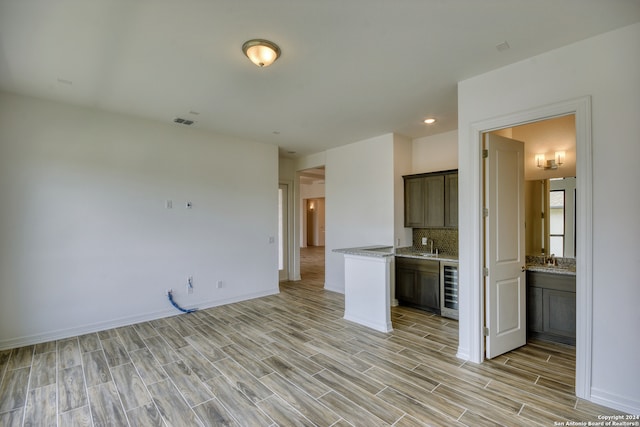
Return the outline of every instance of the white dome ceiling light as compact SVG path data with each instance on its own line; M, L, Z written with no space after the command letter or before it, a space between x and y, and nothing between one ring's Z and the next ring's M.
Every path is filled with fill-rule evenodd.
M242 49L246 56L255 64L260 67L267 67L277 60L281 53L280 48L275 43L262 39L254 39L247 41L243 44Z

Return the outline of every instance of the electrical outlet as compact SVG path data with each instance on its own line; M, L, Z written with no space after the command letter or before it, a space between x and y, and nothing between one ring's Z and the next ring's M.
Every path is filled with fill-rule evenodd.
M422 245L427 245L427 240L429 240L425 237L422 237L421 241Z
M224 282L221 280L220 279L217 283L217 288L220 289L224 287Z

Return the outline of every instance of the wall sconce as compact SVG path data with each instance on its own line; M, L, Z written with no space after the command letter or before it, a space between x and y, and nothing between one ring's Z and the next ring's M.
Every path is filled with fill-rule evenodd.
M555 152L554 159L545 160L545 154L535 154L535 163L538 168L542 168L545 170L555 170L565 162L565 151L560 151Z
M309 210L312 211L315 209L315 206L313 202L312 201L309 205Z

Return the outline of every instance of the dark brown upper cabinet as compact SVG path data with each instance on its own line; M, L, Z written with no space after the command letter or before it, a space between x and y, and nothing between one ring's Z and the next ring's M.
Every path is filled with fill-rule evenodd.
M438 228L449 227L456 228L458 224L458 180L457 169L439 172L404 176L405 200L404 198L405 227L420 228Z

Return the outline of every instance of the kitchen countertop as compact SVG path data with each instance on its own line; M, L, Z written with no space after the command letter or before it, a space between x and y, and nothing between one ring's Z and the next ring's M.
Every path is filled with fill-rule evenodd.
M395 256L400 257L409 258L430 260L448 262L458 262L458 256L445 254L432 254L422 251L417 250L412 247L402 247L400 248L396 248L395 252Z
M352 248L334 249L333 252L354 255L374 257L385 257L394 256L395 251L393 246L378 245L376 246L356 247Z
M443 254L431 254L420 251L412 247L406 247L394 248L393 246L377 245L361 247L334 249L333 252L353 255L382 258L394 256L399 257L449 262L458 262L458 256ZM575 265L566 265L556 266L544 264L527 264L525 268L529 271L576 276Z
M457 256L443 254L430 254L416 250L412 247L408 247L394 248L393 246L375 245L377 246L356 247L352 248L334 249L333 252L354 255L374 257L388 257L393 256L409 258L421 259L438 261L455 262L459 261Z

